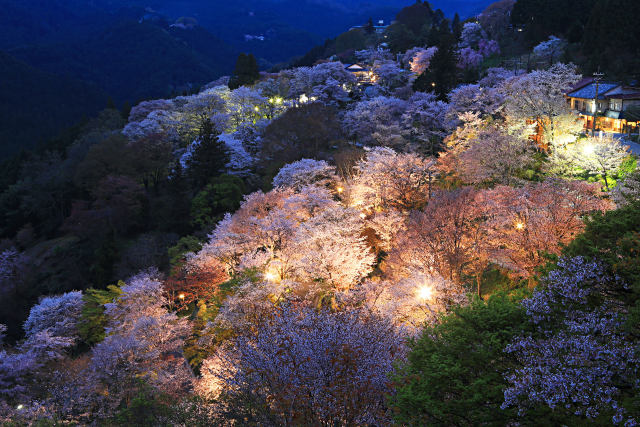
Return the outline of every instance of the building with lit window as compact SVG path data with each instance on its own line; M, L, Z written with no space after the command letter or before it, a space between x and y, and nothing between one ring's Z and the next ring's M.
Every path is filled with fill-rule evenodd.
M640 120L640 88L628 86L614 82L595 82L593 78L585 78L568 91L566 95L571 108L575 110L583 121L585 129L592 129L594 116L596 120L596 130L614 133L637 133ZM596 90L598 95L596 101Z

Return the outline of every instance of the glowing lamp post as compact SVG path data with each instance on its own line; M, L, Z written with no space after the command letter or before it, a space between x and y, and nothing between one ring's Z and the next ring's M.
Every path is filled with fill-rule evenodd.
M184 293L180 293L178 297L181 301L184 301L185 297L185 294Z

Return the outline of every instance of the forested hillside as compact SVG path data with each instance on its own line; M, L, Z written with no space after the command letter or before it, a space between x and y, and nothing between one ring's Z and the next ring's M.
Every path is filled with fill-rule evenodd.
M640 415L640 178L637 150L639 125L618 132L592 131L565 96L585 81L590 66L581 43L549 28L537 32L535 15L524 25L513 0L491 4L481 14L464 19L420 1L398 11L395 23L379 34L368 25L339 36L278 72L260 73L256 56L239 54L229 79L217 79L187 93L145 100L125 109L106 108L39 149L12 157L0 170L0 422L9 425L381 425L637 425ZM180 32L173 27L161 33L169 54ZM201 50L201 36L183 41ZM17 72L32 69L7 58ZM360 68L345 67L356 59Z

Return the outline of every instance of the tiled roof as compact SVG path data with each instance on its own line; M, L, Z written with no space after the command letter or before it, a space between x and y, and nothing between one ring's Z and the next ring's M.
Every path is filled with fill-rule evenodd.
M574 91L567 94L568 97L586 99L594 99L596 90L596 83L592 83L579 89ZM599 84L598 95L598 99L605 99L605 93L621 85L617 83L606 83L604 82Z

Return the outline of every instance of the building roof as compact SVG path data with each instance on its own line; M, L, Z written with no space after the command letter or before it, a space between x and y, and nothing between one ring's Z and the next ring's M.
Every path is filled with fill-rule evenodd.
M594 81L594 77L585 77L571 87L568 91L568 93L574 92L590 84Z
M575 90L567 94L568 97L586 99L594 99L596 91L596 84L597 83L593 82L577 90ZM606 99L606 93L620 86L620 83L614 83L600 82L598 90L598 99Z
M353 71L355 72L362 71L366 71L365 67L361 66L362 65L355 63L357 64L349 64L345 66L345 69L349 71Z

